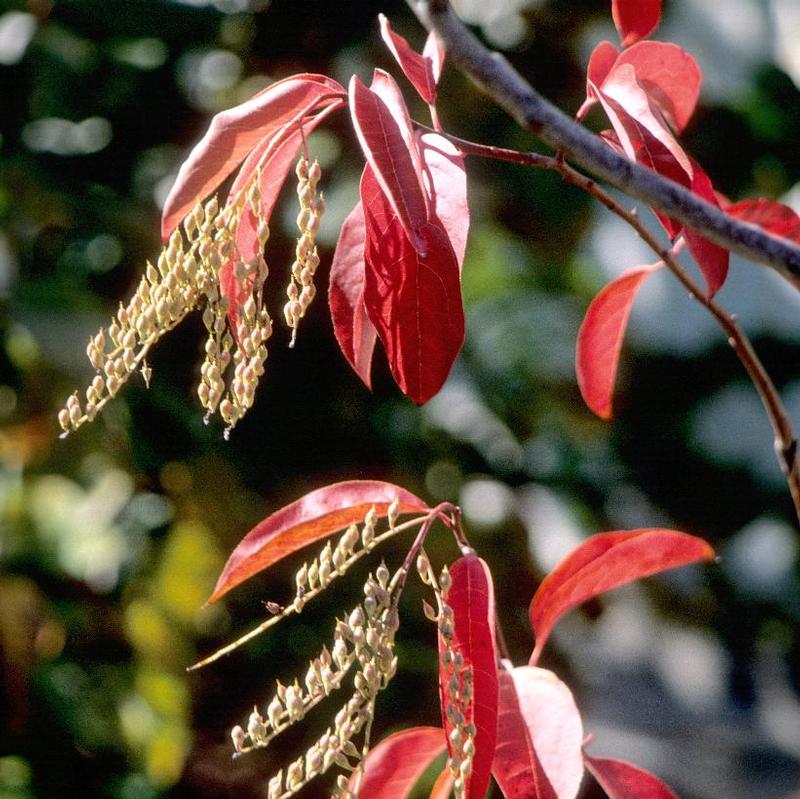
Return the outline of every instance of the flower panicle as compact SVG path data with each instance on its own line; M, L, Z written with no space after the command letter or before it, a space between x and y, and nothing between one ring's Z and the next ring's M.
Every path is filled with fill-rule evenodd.
M215 196L204 204L198 202L171 235L154 265L149 261L131 299L120 307L109 325L90 337L85 352L96 373L85 391L85 399L74 392L57 415L64 437L94 418L137 370L149 387L151 371L146 359L151 347L195 309L201 308L207 335L197 392L207 422L218 412L226 426L225 437L253 405L257 386L265 371L269 341L273 332L273 321L263 301L263 289L270 271L263 255L270 234L261 194L261 172L260 167L237 193L221 209ZM322 172L317 161L310 164L304 153L297 166L300 213L297 220L299 235L284 314L295 338L298 323L315 295L313 278L320 261L315 240L325 201L316 188ZM252 214L256 226L257 254L248 260L241 257L237 245L240 221L245 212Z

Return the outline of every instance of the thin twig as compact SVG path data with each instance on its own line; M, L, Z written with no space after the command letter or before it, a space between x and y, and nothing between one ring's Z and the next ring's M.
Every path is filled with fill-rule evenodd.
M774 237L758 227L735 219L682 186L621 156L599 138L569 117L536 92L500 53L489 51L465 26L452 10L447 0L406 0L426 29L436 31L447 49L448 59L474 80L492 99L523 127L533 132L547 144L589 173L701 233L712 241L751 260L771 266L796 287L800 288L800 247L788 240Z
M695 299L703 305L719 324L757 391L774 431L776 455L787 482L796 513L800 522L800 464L797 457L797 440L793 425L777 389L749 339L734 317L730 314L713 298L709 298L702 288L686 271L677 260L673 251L662 243L647 227L635 212L629 210L593 180L578 172L559 158L479 144L444 134L466 154L489 158L557 171L569 183L589 193L611 211L630 225Z

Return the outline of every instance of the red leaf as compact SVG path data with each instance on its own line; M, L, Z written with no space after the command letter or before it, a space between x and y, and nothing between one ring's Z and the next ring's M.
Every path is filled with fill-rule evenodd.
M591 84L601 86L615 65L620 52L618 48L609 41L601 41L594 49L590 56L587 71L587 94L591 94L590 87Z
M365 264L364 260L365 238L365 224L362 204L358 202L343 224L332 261L329 282L329 303L334 332L343 354L367 387L371 388L371 365L377 333L367 315L364 299Z
M451 799L454 780L448 768L445 768L438 776L432 788L429 799Z
M356 133L367 161L370 166L381 189L388 200L409 240L418 252L425 253L425 243L420 230L427 222L427 209L419 175L401 130L390 110L382 99L354 76L350 84L350 109Z
M405 76L414 87L425 102L431 105L435 103L436 97L436 80L434 76L432 63L430 59L418 53L412 49L405 38L393 32L388 19L381 13L379 17L382 38L390 51L400 66Z
M627 47L648 36L653 32L660 22L662 7L662 0L612 0L612 16L621 40L622 46Z
M434 83L438 84L444 65L446 53L443 43L434 30L428 34L422 53L423 57L430 60Z
M587 69L586 98L575 115L576 121L582 121L597 99L596 87L601 86L615 65L619 52L618 48L610 42L602 41L594 49L590 56Z
M770 234L783 237L800 243L800 216L791 208L779 202L764 198L746 200L730 205L725 209L727 213L737 219L757 225Z
M419 145L423 162L423 177L425 189L429 200L431 222L440 226L450 240L460 269L462 265L466 248L470 217L467 195L467 186L466 173L463 155L448 139L436 133L426 133L419 136Z
M678 799L677 795L655 776L645 770L624 761L602 758L596 758L585 756L585 764L610 799Z
M576 369L579 388L588 407L600 417L607 420L611 418L613 392L622 344L633 302L640 286L648 276L661 265L657 264L629 269L602 289L590 304L578 334L576 350Z
M370 751L365 762L365 766L359 789L359 794L370 799L406 799L411 793L416 783L434 759L444 751L446 745L444 733L441 728L427 727L415 727L395 733L382 741ZM351 789L355 781L355 774L351 779Z
M389 73L376 68L373 72L373 78L369 88L382 100L397 124L413 164L420 185L422 185L422 160L409 111L402 94L396 82Z
M499 672L501 690L498 739L493 772L507 799L512 799L532 796L543 799L574 799L578 792L583 774L582 746L583 730L581 718L571 693L565 684L549 671L529 666Z
M472 698L465 714L466 721L474 723L476 729L472 769L466 793L466 799L483 799L489 784L497 734L498 694L497 658L495 638L494 603L494 590L488 566L477 555L471 554L458 559L450 570L452 582L445 600L453 611L454 631L451 643L453 649L463 656L463 668L455 676L461 679L465 670L471 670L473 678ZM445 666L440 660L439 683L443 718L449 748L452 725L446 713L449 680L453 674L452 667ZM444 648L444 641L440 638L440 655Z
M699 97L702 73L695 59L686 51L674 44L651 41L639 43L621 53L617 59L614 69L624 64L630 64L634 69L637 82L646 93L652 102L656 104L667 121L675 131L680 132L685 128L694 111Z
M199 200L203 199L239 166L254 146L264 138L271 138L299 115L304 116L316 109L343 105L344 89L340 84L324 76L305 73L276 82L249 100L231 109L219 113L213 118L208 130L183 163L165 204L162 215L162 237L166 240L174 229Z
M536 645L530 660L531 665L535 665L552 628L561 616L573 608L602 593L632 581L673 568L695 562L714 559L714 550L702 539L680 532L656 527L637 530L609 532L592 536L565 557L541 583L530 606L529 615L536 638Z
M424 502L406 490L386 482L356 480L336 483L314 491L265 518L248 533L231 554L207 603L212 603L250 577L309 544L329 536L353 523L360 523L373 505L379 517L385 516L389 505L396 499L400 502L400 513L423 512L429 509Z
M704 237L689 227L683 227L683 233L689 248L699 267L707 284L708 296L712 298L725 282L728 271L730 255L726 249ZM692 159L693 172L691 182L691 188L693 192L713 205L718 206L717 197L710 179L700 165Z
M438 392L447 377L464 340L464 320L458 266L450 241L437 225L426 223L417 229L425 245L425 256L412 246L371 170L367 168L362 176L361 193L367 229L365 256L366 266L364 292L367 313L383 343L395 381L406 395L421 405Z

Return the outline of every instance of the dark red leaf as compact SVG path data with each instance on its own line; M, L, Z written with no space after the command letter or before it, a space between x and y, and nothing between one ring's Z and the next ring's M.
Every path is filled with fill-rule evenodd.
M459 559L451 568L452 583L446 597L447 604L453 609L454 621L452 648L463 656L463 669L455 676L461 679L465 670L471 670L473 678L472 698L465 714L466 721L474 723L476 730L472 768L465 799L483 799L489 784L497 734L498 694L497 655L495 639L494 592L490 571L484 561L472 553ZM453 666L447 666L440 661L439 683L443 719L449 747L452 725L447 717L446 709L448 693L447 684L453 674ZM444 641L440 638L440 655L444 648Z
M248 533L231 554L207 603L211 604L245 580L304 547L346 528L352 523L360 523L369 509L373 506L379 517L385 516L389 505L396 499L400 502L400 513L423 512L429 509L423 501L404 489L386 482L356 480L336 483L314 491L265 518Z
M434 78L432 61L411 48L406 39L392 31L389 20L381 13L379 17L382 38L401 68L406 77L426 103L433 105L436 99L436 79Z
M440 227L450 239L460 270L463 263L466 248L470 217L467 195L467 184L464 158L460 151L446 138L436 133L427 133L419 135L419 143L423 164L423 179L430 206L430 221Z
M657 264L631 268L602 289L589 306L578 334L576 350L576 369L579 388L588 407L604 420L612 417L612 400L622 344L634 299L641 285L648 276L661 265Z
M498 737L493 773L507 799L574 799L578 792L583 774L582 748L583 730L581 718L571 693L565 684L549 671L528 666L499 671L500 689L500 708L498 720Z
M424 243L425 256L412 246L370 168L362 175L361 192L367 231L365 255L366 266L364 292L367 313L383 343L392 373L401 390L420 405L436 394L442 386L463 343L464 321L458 264L450 241L438 226L427 222L418 228L418 235Z
M685 128L695 109L699 97L702 73L695 59L686 51L674 44L651 41L639 43L621 53L617 59L614 69L623 64L630 64L634 69L637 82L659 109L674 131L680 132Z
M560 617L573 608L602 593L632 581L683 565L714 558L714 551L708 543L696 537L669 529L649 528L629 531L615 531L592 536L565 557L541 583L530 606L529 615L536 638L536 645L530 661L534 666L553 627Z
M660 22L662 7L662 0L612 0L612 16L621 40L622 46L627 47L648 36L653 32Z
M324 76L305 73L276 82L244 103L215 115L206 133L183 163L165 204L162 215L162 237L166 240L174 229L197 202L202 200L239 166L260 140L271 138L294 120L326 107L343 105L345 93L342 85Z
M728 272L730 255L726 249L704 237L689 227L683 227L683 233L690 251L695 259L707 284L708 296L712 298L725 282ZM691 188L693 192L713 205L718 206L718 201L711 180L699 164L692 159L693 174L691 180Z
M371 364L377 335L374 327L367 314L364 299L365 264L364 260L365 240L365 226L363 209L360 200L343 223L332 262L329 281L329 303L334 332L344 356L367 387L371 389Z
M453 785L454 780L448 768L445 768L438 776L432 788L429 799L451 799L452 795Z
M402 132L391 111L380 96L366 87L355 75L350 84L350 108L354 126L365 157L408 239L419 253L424 254L426 245L421 230L427 223L427 209L420 176Z
M659 779L645 770L624 761L602 758L596 758L585 756L585 764L610 799L678 799L677 795L673 792Z
M359 795L371 799L407 799L419 779L431 763L444 751L446 746L444 733L441 728L427 727L415 727L395 733L382 741L370 751L365 762L364 771L359 788ZM351 788L354 786L355 774L351 779Z
M764 198L744 200L730 205L725 208L727 213L737 219L757 225L769 233L789 239L800 244L800 216L791 208L779 202Z

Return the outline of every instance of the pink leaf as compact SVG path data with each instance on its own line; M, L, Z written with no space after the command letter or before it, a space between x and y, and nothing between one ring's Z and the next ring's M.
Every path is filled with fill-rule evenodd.
M359 795L371 799L407 799L419 779L428 767L445 749L446 743L442 728L426 727L415 727L395 733L382 741L370 751L365 762L364 770L359 789ZM355 774L351 779L351 789L354 785Z
M582 755L583 727L579 712L567 686L550 671L525 665L499 674L501 689L501 713L498 726L498 741L493 772L507 799L531 796L526 792L532 785L535 797L558 799L574 799L578 792L584 771ZM512 677L510 686L505 675Z
M659 779L645 770L624 761L602 758L596 758L585 756L585 764L610 799L678 799L677 795L672 791Z
M467 183L464 158L460 151L446 138L436 133L427 133L419 135L419 145L423 162L423 181L429 201L431 222L438 225L450 239L460 270L463 263L466 248L470 217L467 195Z
M343 223L331 266L329 282L329 303L334 332L343 354L367 387L371 388L371 364L377 335L375 328L367 315L364 299L365 264L364 260L365 238L366 234L363 209L360 200Z
M613 392L622 344L634 299L641 285L648 276L661 265L657 264L629 269L602 289L590 304L578 334L576 352L576 369L579 388L588 407L600 417L607 420L611 418Z
M530 606L529 615L536 638L536 645L530 661L534 666L553 627L560 617L573 608L602 593L632 581L683 565L714 559L714 550L704 541L696 537L672 530L656 528L610 532L591 536L563 559L541 583Z
M428 35L422 54L424 59L430 60L434 83L438 84L443 68L446 56L446 52L443 44L441 40L435 32L431 31Z
M492 773L502 792L505 799L559 799L546 774L532 741L530 731L522 713L514 680L510 672L501 668L498 672L499 688L499 702L496 750L492 766Z
M309 544L329 536L353 523L361 523L372 506L379 517L385 516L389 505L396 499L400 503L400 513L423 512L429 509L424 502L406 490L386 482L356 480L336 483L314 491L265 518L248 533L231 554L207 603L212 603L250 577Z
M639 43L621 53L617 59L614 69L626 63L634 68L637 81L649 98L659 109L674 131L680 132L685 128L695 109L699 97L702 73L695 59L683 49L671 43L648 41Z
M276 82L249 100L231 109L219 113L212 120L209 129L184 162L167 199L162 214L162 237L166 240L174 229L197 202L202 200L240 165L252 148L265 138L269 139L298 117L329 106L341 107L344 101L344 89L340 84L324 76L305 73Z
M494 613L494 592L490 572L485 562L473 553L458 559L450 570L452 582L446 597L447 604L452 608L454 630L451 644L453 651L462 653L463 665L459 672L440 661L439 682L443 718L449 748L451 744L449 734L453 728L446 711L449 702L448 683L453 676L463 684L463 673L469 669L472 674L472 697L464 714L467 722L473 722L476 728L473 762L465 799L483 799L489 784L497 734L498 694L497 660ZM444 648L444 642L440 635L440 655Z
M627 47L648 36L653 32L660 22L662 7L662 0L612 0L612 16L621 40L622 46Z
M401 390L420 405L436 394L442 386L463 343L464 323L458 264L449 239L437 225L426 222L417 229L424 246L424 255L410 243L400 223L371 170L367 168L362 177L361 194L366 224L365 275L364 298L368 315L383 343L392 373Z
M383 193L388 200L407 238L419 253L425 254L425 245L420 230L427 222L427 208L420 177L399 125L384 101L354 76L350 84L350 108L355 130L365 156Z
M647 142L647 134L661 144L671 154L687 175L691 176L692 170L690 160L667 127L658 109L653 107L647 94L637 81L636 72L632 64L622 64L615 66L601 88L592 83L592 88L608 116L624 150L631 160L636 160L636 151L642 144Z
M764 198L757 198L740 201L725 208L727 213L737 219L757 225L770 234L783 237L800 243L800 218L794 210L779 202Z
M434 77L432 60L424 55L421 55L412 49L405 38L393 32L388 19L381 13L379 19L382 38L390 51L400 66L405 76L414 87L425 102L431 105L435 103L436 97L436 81Z

